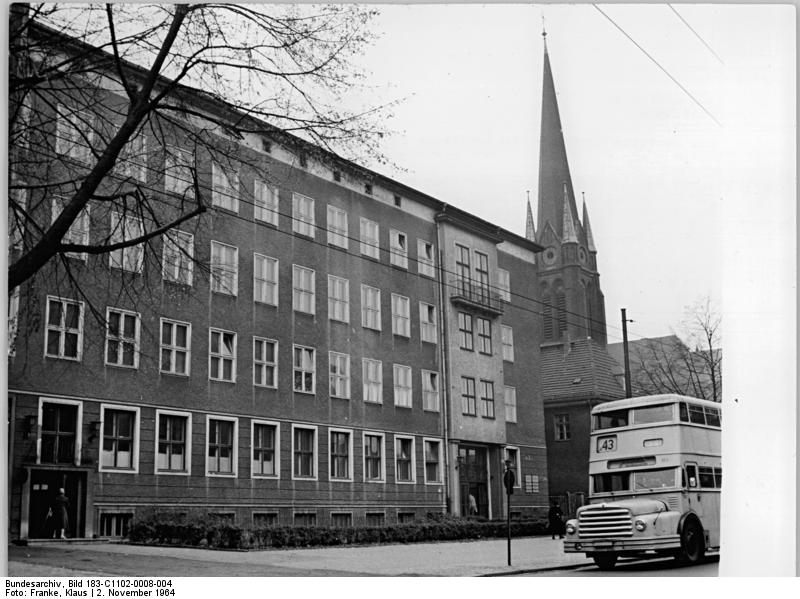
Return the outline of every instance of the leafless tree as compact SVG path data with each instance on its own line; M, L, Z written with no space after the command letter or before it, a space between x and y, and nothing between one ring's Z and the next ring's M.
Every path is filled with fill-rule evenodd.
M643 340L631 343L632 389L636 395L664 393L673 393L720 401L722 388L721 367L722 356L721 317L710 298L705 297L686 307L684 318L678 326L677 335Z
M255 170L263 167L237 150L246 135L259 135L263 144L281 144L301 160L310 153L383 161L378 145L386 107L345 110L345 97L364 82L352 59L372 41L369 25L375 11L356 5L240 5L232 4L98 5L17 4L12 9L9 36L9 223L10 241L8 285L10 293L56 260L63 266L59 275L72 280L69 257L111 253L111 260L155 260L162 255L150 245L179 226L202 226L201 215L211 208L209 185L198 175L194 156L210 156L224 170L246 163ZM93 240L83 235L92 221L112 222ZM172 193L161 193L168 178Z

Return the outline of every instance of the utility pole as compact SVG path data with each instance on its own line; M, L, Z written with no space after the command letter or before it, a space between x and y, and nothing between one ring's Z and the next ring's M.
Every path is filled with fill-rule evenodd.
M626 309L622 307L621 311L623 338L624 360L624 368L625 386L626 398L632 397L631 381L631 377L629 361L627 330L627 322L634 322L626 319Z

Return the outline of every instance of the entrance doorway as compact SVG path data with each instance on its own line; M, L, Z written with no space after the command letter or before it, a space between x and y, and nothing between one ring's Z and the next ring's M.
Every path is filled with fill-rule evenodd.
M466 446L461 445L459 449L458 459L459 467L459 477L461 504L461 514L465 516L474 516L489 517L487 454L486 448ZM475 501L470 501L470 495Z
M68 526L64 533L70 538L79 538L85 535L85 507L86 473L79 471L36 469L32 469L30 481L30 500L28 517L29 521L28 538L52 538L56 532L47 516L52 501L58 493L59 488L63 488L69 500L68 513Z

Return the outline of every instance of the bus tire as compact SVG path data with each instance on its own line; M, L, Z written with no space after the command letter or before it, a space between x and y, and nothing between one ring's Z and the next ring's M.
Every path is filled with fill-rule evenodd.
M595 563L599 569L605 571L612 570L616 563L618 557L616 553L604 553L600 554L594 554L592 557Z
M676 556L677 560L683 564L695 564L701 561L705 552L705 544L703 530L700 524L694 517L686 520L682 526L680 538L681 542L681 548Z

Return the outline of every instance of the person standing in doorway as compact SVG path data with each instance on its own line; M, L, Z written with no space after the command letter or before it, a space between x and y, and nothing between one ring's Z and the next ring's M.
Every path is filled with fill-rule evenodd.
M58 493L51 503L50 509L53 517L54 533L54 538L66 539L66 532L69 528L69 520L68 516L69 498L66 496L63 488L59 488Z
M477 516L478 512L477 503L475 497L470 492L468 499L468 504L469 504L468 508L470 517Z
M555 539L555 535L559 534L559 539L563 539L563 514L557 502L554 499L548 513L548 521L552 539Z

